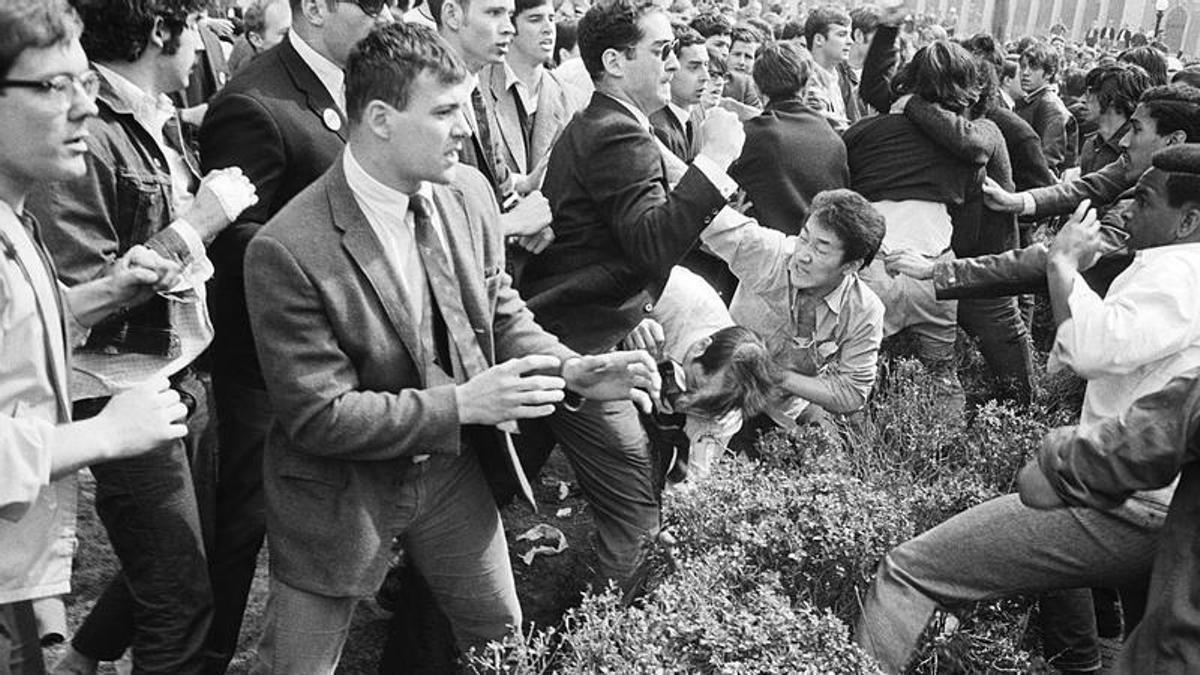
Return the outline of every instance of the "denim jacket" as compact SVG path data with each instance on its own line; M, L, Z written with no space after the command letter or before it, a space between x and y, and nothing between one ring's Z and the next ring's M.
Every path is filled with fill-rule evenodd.
M39 189L30 197L28 207L44 225L45 236L63 281L70 286L103 276L111 263L134 245L141 244L186 267L193 257L180 234L168 228L174 218L171 179L168 161L158 144L135 118L130 104L122 99L103 76L98 99L98 115L87 120L88 170L85 176ZM178 351L178 339L170 329L167 301L157 296L137 308L117 314L94 327L83 350L105 353L139 353L166 356ZM198 178L195 158L180 136L178 124L168 124L164 136L176 151L183 154L195 182Z

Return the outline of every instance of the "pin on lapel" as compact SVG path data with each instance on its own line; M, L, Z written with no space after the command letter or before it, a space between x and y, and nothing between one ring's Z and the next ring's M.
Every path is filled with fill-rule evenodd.
M341 129L342 123L341 118L338 112L331 108L325 108L322 113L323 122L329 130L336 132Z

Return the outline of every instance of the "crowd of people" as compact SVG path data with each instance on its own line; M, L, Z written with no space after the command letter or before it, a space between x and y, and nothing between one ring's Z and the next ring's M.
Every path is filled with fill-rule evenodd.
M72 576L78 470L91 469L97 512L120 565L52 672L88 674L128 652L135 673L223 673L234 656L261 545L269 545L270 587L254 672L334 673L358 603L372 597L411 623L444 628L454 655L502 638L523 621L499 509L519 498L534 503L531 485L556 447L567 456L595 522L596 588L612 583L634 602L662 532L661 503L675 492L699 490L726 452L753 454L761 433L816 424L834 430L865 426L884 338L905 334L937 384L929 415L960 424L967 409L955 349L960 327L977 340L998 398L1028 405L1035 377L1030 295L1048 296L1054 329L1047 368L1071 370L1087 383L1078 425L1052 431L1018 479L1019 492L975 506L889 552L864 600L854 639L887 672L905 672L937 609L1020 593L1038 596L1044 655L1062 673L1099 672L1101 638L1125 639L1116 671L1184 673L1200 666L1195 453L1200 411L1200 83L1200 71L1139 34L1069 43L1058 31L1005 44L989 34L953 35L958 17L914 19L902 3L801 6L772 1L512 0L255 0L233 22L208 16L203 0L0 0L0 544L0 673L46 673L40 638ZM389 640L380 672L427 668Z

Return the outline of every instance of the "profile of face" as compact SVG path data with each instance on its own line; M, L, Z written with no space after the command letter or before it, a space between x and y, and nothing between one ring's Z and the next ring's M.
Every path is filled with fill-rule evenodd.
M728 60L730 54L731 44L731 37L727 34L718 34L707 37L705 43L706 47L710 48L724 60Z
M393 22L391 10L394 5L394 0L387 0L381 4L381 10L373 15L364 10L361 4L341 0L330 7L325 0L304 0L303 9L310 22L316 22L321 28L322 38L330 59L344 69L350 50L377 25L384 25ZM364 0L363 4L369 4Z
M447 183L452 181L464 140L469 137L470 129L465 117L472 86L468 80L450 84L444 83L434 74L426 69L410 85L408 105L402 110L380 101L371 101L364 112L364 120L389 146L389 170L394 183L410 194L422 182Z
M671 81L680 64L671 47L674 37L668 16L664 12L656 11L640 17L638 24L642 37L634 46L624 50L613 50L615 65L622 71L618 87L647 115L665 106L670 99Z
M178 47L172 54L160 54L159 85L160 91L167 92L177 91L186 87L196 58L196 52L202 45L198 27L199 13L193 13L187 17L186 23L178 36ZM161 50L170 39L170 31L161 20L156 23L150 42L154 46Z
M514 22L515 34L512 40L510 58L518 58L529 63L546 63L553 59L556 37L556 31L554 21L554 8L551 2L547 2L526 10L515 17Z
M833 64L844 62L849 58L852 41L849 26L838 24L830 24L824 34L819 33L813 36L813 48L814 56L821 54L820 58L823 62Z
M1098 96L1094 93L1090 91L1085 94L1086 111L1086 115L1085 119L1089 122L1096 122L1099 118L1102 112Z
M85 175L87 168L85 157L87 153L85 120L98 112L94 99L86 94L78 83L72 83L61 91L50 89L7 87L0 89L0 144L0 174L8 180L30 185L42 182L67 180ZM29 48L19 54L5 80L43 81L58 76L79 77L89 73L89 60L77 39L66 43L43 48Z
M797 289L820 291L831 290L839 284L846 275L858 269L860 260L844 261L845 248L840 237L816 218L810 217L805 223L797 237L794 250L789 260L788 270L791 282Z
M464 57L473 69L489 64L502 62L512 43L515 30L512 21L514 10L514 0L469 0L464 8L457 2L450 2L443 6L444 18L446 8L453 5L457 19L455 27L459 30ZM551 41L553 41L553 27L551 27Z
M1156 120L1149 114L1149 110L1143 105L1138 105L1130 119L1130 129L1120 141L1120 146L1124 151L1127 162L1127 179L1133 179L1142 175L1151 165L1151 158L1155 152L1176 142L1183 142L1183 132L1178 132L1162 136L1158 133Z
M756 53L760 47L760 43L754 42L748 42L739 40L731 45L728 58L728 64L731 71L751 76Z
M671 100L675 105L685 108L699 104L710 81L709 72L709 60L707 48L702 44L695 44L680 49L678 57L679 67L672 78L670 86Z
M281 0L272 3L265 8L263 18L264 25L261 32L247 32L247 38L258 51L264 51L273 47L283 40L291 26L292 16L290 4Z
M1142 250L1174 243L1182 237L1195 232L1200 225L1200 213L1194 205L1183 204L1179 207L1172 207L1167 198L1167 185L1168 173L1152 167L1141 176L1136 185L1134 195L1122 215L1124 227L1129 233L1128 247L1134 250Z

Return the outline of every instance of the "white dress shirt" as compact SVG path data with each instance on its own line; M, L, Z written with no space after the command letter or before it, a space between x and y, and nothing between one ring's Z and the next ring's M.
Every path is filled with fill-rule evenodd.
M1200 365L1200 243L1169 245L1138 251L1132 264L1114 280L1105 298L1100 298L1077 272L1068 302L1072 316L1058 328L1048 367L1053 371L1065 365L1088 381L1080 419L1081 425L1094 424L1100 420L1121 415L1139 397L1159 390L1172 378ZM1173 487L1137 494L1165 506L1173 493Z
M339 108L344 114L345 108L344 73L343 69L324 56L320 54L309 45L293 30L288 32L287 37L300 57L313 72L328 92Z

